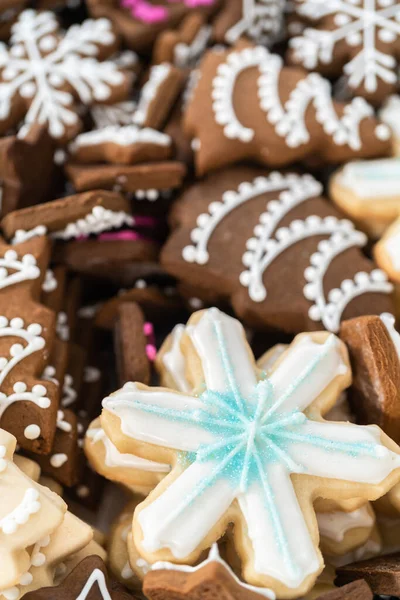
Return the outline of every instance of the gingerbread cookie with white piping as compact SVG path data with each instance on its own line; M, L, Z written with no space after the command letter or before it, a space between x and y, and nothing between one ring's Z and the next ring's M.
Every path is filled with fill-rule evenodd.
M350 424L325 422L321 416L331 407L342 390L349 385L351 377L345 346L332 334L321 332L300 335L279 360L269 377L262 379L250 352L240 323L215 309L192 314L181 347L188 361L187 377L194 392L186 394L131 383L103 401L102 425L120 451L135 453L150 460L158 460L173 465L171 472L136 510L133 525L134 542L140 555L150 562L158 560L193 564L203 551L223 534L229 521L236 524L235 546L243 562L243 579L249 584L271 589L281 597L297 597L309 590L322 568L322 560L317 549L318 534L311 499L320 495L337 500L362 496L365 500L379 497L396 482L399 476L397 446L379 430ZM248 422L252 424L251 445L249 439Z
M162 251L161 261L166 271L178 278L181 282L195 288L198 297L207 299L210 292L220 301L230 300L237 314L250 325L272 329L280 329L289 333L325 328L336 333L339 329L341 320L361 315L393 311L392 288L385 273L364 257L360 250L367 242L365 234L357 231L352 223L344 218L321 196L322 186L311 175L279 172L266 173L262 170L248 167L238 167L220 171L187 188L175 205L171 216L172 232Z
M359 157L375 157L389 154L391 146L391 132L389 127L375 118L373 109L364 99L356 98L351 102L343 103L332 100L329 82L316 73L309 74L301 68L285 66L281 57L271 53L263 46L240 44L231 50L212 49L205 53L199 68L199 76L188 101L184 116L184 131L194 141L196 174L201 176L208 172L245 160L253 161L272 167L281 167L301 160L316 159L323 163L339 163Z

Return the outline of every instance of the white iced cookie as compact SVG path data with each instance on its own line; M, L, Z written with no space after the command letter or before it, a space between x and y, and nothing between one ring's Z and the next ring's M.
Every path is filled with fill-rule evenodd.
M400 160L396 158L384 158L375 160L361 160L348 163L333 174L330 180L330 195L336 205L373 238L379 238L385 230L396 218L400 211Z
M392 487L400 478L400 449L377 427L324 421L322 415L329 411L341 393L350 383L351 377L346 348L335 335L324 332L298 335L266 377L257 367L240 323L215 308L193 314L181 339L180 348L187 362L186 376L194 391L185 393L131 383L104 400L101 425L118 450L172 466L172 470L136 509L133 522L134 543L141 557L151 563L158 560L191 564L224 533L229 523L234 523L236 549L242 561L244 582L268 589L279 597L291 598L305 594L313 585L323 566L313 502L318 495L336 500L356 498L375 499Z

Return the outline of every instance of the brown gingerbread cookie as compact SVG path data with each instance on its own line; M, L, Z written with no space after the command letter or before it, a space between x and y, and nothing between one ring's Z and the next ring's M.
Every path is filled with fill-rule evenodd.
M22 12L13 28L9 50L2 48L0 62L0 100L2 108L0 123L0 132L4 133L23 122L20 135L26 134L34 123L44 124L53 138L60 143L72 138L80 128L81 124L78 114L78 107L96 102L112 103L127 98L132 79L112 61L106 61L118 48L119 42L110 22L105 19L87 20L82 25L76 25L65 32L61 32L54 13L27 10Z
M89 0L88 7L91 14L96 17L106 17L111 20L128 47L143 54L150 54L153 44L164 30L175 29L184 18L193 12L199 12L207 17L213 14L221 4L220 0Z
M0 11L0 40L7 40L9 37L11 28L21 10L23 10L28 3L27 0L2 0Z
M395 92L398 87L398 79L397 75L400 28L399 22L400 14L400 2L396 0L378 0L372 4L362 0L355 5L349 0L328 0L322 4L314 0L294 0L293 5L296 15L303 24L304 31L290 40L290 48L287 57L292 64L299 64L308 69L319 71L330 77L343 77L347 93L363 96L375 104L379 104L391 93Z
M77 565L61 584L55 587L42 588L26 594L26 600L74 600L79 597L82 600L132 600L134 597L129 593L118 583L109 579L105 565L101 558L93 555L86 558Z
M181 68L190 68L194 67L206 48L211 36L211 26L207 24L207 19L201 13L195 12L184 18L178 27L164 31L158 36L153 50L152 59L155 64L169 63Z
M12 211L34 204L39 204L50 199L52 183L55 169L53 157L54 153L54 144L46 129L35 124L23 140L15 136L10 136L0 139L0 176L2 196L1 209L1 215L3 216Z
M353 384L349 394L349 401L352 410L359 424L377 424L393 439L399 444L400 438L400 335L395 328L395 320L392 315L383 313L379 316L364 316L342 322L340 330L340 337L346 344L349 350L353 373Z
M198 297L207 299L212 294L214 300L230 300L237 314L250 325L293 333L324 328L336 332L342 320L362 315L393 311L391 294L392 288L384 273L376 268L373 262L365 258L360 250L366 243L366 236L356 230L351 222L341 218L340 214L321 196L322 187L312 176L275 172L268 174L259 169L240 167L221 171L194 185L185 191L174 208L171 218L173 231L162 252L161 261L165 270L196 290Z
M391 596L398 596L400 593L400 553L387 556L380 556L344 566L337 569L337 576L335 583L341 586L357 580L364 579L375 594L379 594Z
M115 326L114 345L115 349L117 372L121 388L127 381L136 381L141 382L147 385L150 383L151 367L151 360L155 358L156 350L154 344L150 344L146 335L146 331L150 335L151 323L145 322L145 318L140 306L133 302L127 302L119 305L117 320Z
M48 363L55 336L55 317L52 311L40 304L41 290L50 256L50 242L43 237L12 246L0 242L0 331L0 417L1 427L13 434L22 448L39 453L45 453L50 451L54 437L59 396L58 385L43 378L42 374Z
M281 57L268 51L265 47L241 43L229 50L211 49L205 54L200 66L198 79L190 96L184 117L184 129L193 141L197 174L202 175L209 171L247 159L271 166L278 167L309 158L325 163L343 162L358 157L369 157L389 154L391 146L391 133L389 127L376 119L372 108L364 99L358 98L349 103L332 101L330 83L315 73L308 73L302 68L285 66Z

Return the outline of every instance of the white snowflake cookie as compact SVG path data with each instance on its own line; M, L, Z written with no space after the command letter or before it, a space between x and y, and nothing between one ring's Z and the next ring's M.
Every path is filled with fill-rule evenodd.
M193 392L181 393L164 388L151 388L130 382L103 402L102 426L119 450L173 465L171 472L136 510L133 523L134 542L141 556L150 562L165 560L175 563L193 564L202 552L223 535L229 523L234 523L236 549L242 561L244 582L271 590L271 597L290 598L306 594L323 568L323 561L318 546L318 528L312 503L317 496L339 500L363 497L367 500L380 497L400 479L400 449L377 427L324 421L322 415L330 409L341 392L350 384L351 374L345 347L332 333L301 334L282 355L267 376L258 369L246 342L243 328L238 321L213 308L193 314L179 344L187 362L186 377Z

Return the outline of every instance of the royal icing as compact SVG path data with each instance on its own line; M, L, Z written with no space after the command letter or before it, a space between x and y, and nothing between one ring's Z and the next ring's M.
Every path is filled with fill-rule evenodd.
M245 269L240 276L240 283L248 289L249 297L255 302L263 302L267 296L267 288L262 278L269 265L279 256L293 245L307 238L322 235L328 238L320 242L317 250L310 258L310 265L305 269L304 276L306 283L303 290L304 297L312 303L309 309L309 318L315 321L321 321L326 329L337 333L339 329L341 314L352 299L367 292L391 293L392 287L383 271L376 269L370 273L358 272L352 280L343 281L340 287L326 291L323 284L326 273L334 259L349 248L365 246L367 240L366 236L355 229L351 221L331 216L324 218L312 214L303 220L297 219L285 227L279 227L280 222L297 206L318 195L322 190L321 185L310 176L285 175L275 172L266 177L258 177L254 181L241 183L237 189L224 192L220 202L214 202L209 206L208 213L201 214L197 219L197 227L191 231L192 244L183 248L182 255L187 262L195 262L201 265L207 264L209 260L208 244L212 235L224 218L243 204L265 193L276 192L277 198L267 203L265 212L260 214L259 221L254 230L254 236L247 240L246 245L247 249L242 258Z
M182 42L175 45L173 55L174 53L173 63L179 68L186 68L194 65L202 55L206 48L210 39L212 30L210 26L202 26L199 30L190 44Z
M70 433L72 430L72 426L69 422L65 420L65 415L64 411L58 409L57 414L57 420L56 425L58 429L66 433Z
M106 466L113 468L128 468L141 470L151 472L167 472L170 470L169 466L139 457L132 454L121 454L105 433L102 428L91 428L86 433L87 437L92 440L93 445L101 440L103 444L106 452L105 461Z
M67 408L75 402L77 398L77 393L73 386L74 386L73 378L70 374L66 374L64 378L61 403L62 408Z
M17 600L23 592L22 588L31 584L34 579L32 572L32 567L42 567L46 562L46 555L40 551L41 549L48 546L50 542L50 536L46 536L35 544L32 549L30 554L29 561L30 561L29 568L19 579L18 585L7 589L0 590L0 599L4 598L6 600Z
M0 67L2 67L2 80L0 84L0 96L1 118L6 119L12 115L13 98L18 95L30 103L21 132L22 136L34 122L47 125L49 132L55 139L64 136L67 126L78 124L78 117L73 107L75 99L73 95L61 90L66 81L82 102L88 104L109 99L114 86L121 85L124 81L124 75L113 62L97 62L96 57L99 53L98 43L104 46L111 46L116 42L110 22L105 19L87 20L81 25L76 25L70 28L60 40L58 33L58 24L55 15L50 12L38 12L31 10L24 10L13 28L10 51L3 44L0 49Z
M211 563L216 562L222 565L232 579L244 589L258 594L270 600L275 600L275 595L273 591L268 589L254 586L248 584L239 579L228 564L221 558L218 547L218 544L214 543L210 549L207 559L195 566L176 564L164 561L158 561L151 566L151 571L162 570L169 570L190 573L196 572Z
M150 128L141 128L132 124L124 126L109 126L78 135L70 146L70 151L75 151L80 148L102 144L114 144L120 146L128 146L136 144L150 144L160 146L171 146L171 140L170 136Z
M171 346L169 350L163 354L162 359L163 365L172 377L178 390L184 392L190 392L190 385L186 378L185 370L186 361L180 349L180 343L186 327L182 324L177 324L171 332Z
M0 520L0 529L4 534L9 535L15 533L19 526L27 523L31 515L35 514L40 510L41 506L39 498L39 492L33 488L28 488L25 493L23 498L17 507L11 512Z
M5 253L3 258L0 258L0 289L3 289L7 287L24 281L36 279L40 276L40 270L37 266L36 260L34 256L30 254L22 255L19 259L18 254L15 250L7 250Z
M38 425L34 424L32 424L27 426L24 430L24 434L25 438L30 440L34 440L39 438L41 434L41 429Z
M281 72L284 65L283 60L280 56L271 53L261 45L229 53L225 61L218 66L217 73L212 83L213 109L216 123L224 127L224 135L231 139L237 139L244 143L252 142L256 131L243 125L236 114L233 101L233 92L239 76L248 68L257 68L260 73L257 83L261 109L265 112L266 119L273 126L277 135L285 139L287 146L295 148L310 142L310 135L306 121L306 114L309 106L314 107L316 119L326 133L338 146L346 145L354 151L361 149L360 126L363 119L373 115L372 107L361 98L357 98L347 105L343 116L338 116L333 104L329 82L316 73L312 73L299 81L284 104L280 100L280 92ZM390 129L381 123L374 131L379 139L390 139Z
M101 104L93 106L91 110L91 115L93 119L96 129L101 129L109 127L132 125L133 121L133 117L136 107L136 103L132 101L126 101L109 105Z
M242 14L240 19L226 32L224 37L226 42L230 44L236 43L241 36L246 35L257 43L264 44L271 44L278 37L282 30L283 26L283 16L285 3L281 0L242 0Z
M147 0L121 0L121 6L130 10L132 17L144 23L149 24L157 23L168 20L169 12L168 6L152 3ZM189 8L193 8L212 5L215 0L182 0L184 5ZM170 3L176 2L176 0L166 0Z
M397 95L393 95L388 98L384 104L383 108L379 112L379 116L382 122L388 125L396 137L400 137L400 121L399 117L400 111L400 96Z
M111 229L118 228L126 225L131 227L134 223L134 218L130 215L122 211L113 211L100 206L94 206L92 211L79 220L69 223L64 229L52 233L51 236L54 239L68 240L94 234L98 234Z
M57 289L58 283L56 278L55 277L53 270L49 269L48 268L45 275L45 279L42 285L42 289L44 292L49 293Z
M350 87L355 88L363 86L368 93L376 92L380 81L394 85L397 79L396 71L397 63L394 57L394 45L400 34L400 8L397 0L360 0L356 2L349 0L329 0L322 2L315 0L305 0L296 4L299 15L314 21L329 22L332 18L332 25L321 30L311 26L306 28L300 36L289 41L294 50L296 59L308 69L313 70L321 63L326 65L334 62L337 56L336 49L344 57L350 54L350 58L343 70Z
M68 460L68 456L64 453L56 453L51 456L50 461L50 465L54 468L61 468Z
M317 513L317 518L320 535L330 539L336 542L342 542L346 534L350 531L357 528L372 528L375 522L375 518L373 513L367 504L359 509L351 512L337 511L326 513Z
M400 465L400 457L381 444L379 427L312 421L303 413L338 376L346 374L348 368L343 362L340 343L334 335L328 335L324 343L316 343L306 334L291 347L268 378L259 380L240 323L214 308L202 313L198 322L186 328L201 363L205 381L196 397L162 389L140 388L131 382L103 401L103 408L119 417L123 434L137 440L177 450L186 468L161 494L137 514L143 536L141 544L145 552L154 552L166 547L179 562L194 552L236 499L246 525L246 534L251 545L252 566L257 574L274 578L290 588L298 587L307 577L319 570L320 560L298 503L290 475L294 473L372 484L381 482Z
M83 588L79 595L77 596L76 600L86 600L93 586L97 584L102 600L112 600L112 599L108 590L104 574L100 569L94 569L90 575Z
M356 161L346 164L338 175L338 183L343 187L350 190L359 197L376 201L383 197L395 196L399 196L400 182L400 159L394 158L390 159L382 159L363 161Z
M134 115L133 116L133 120L136 125L143 126L146 121L150 107L157 94L160 87L168 77L171 71L171 66L166 63L152 66L150 71L149 78L145 85L143 86L138 104Z

